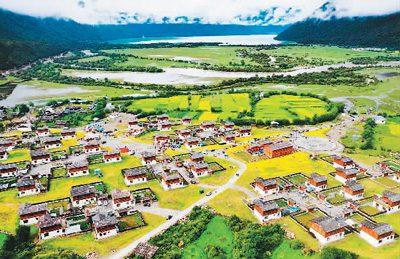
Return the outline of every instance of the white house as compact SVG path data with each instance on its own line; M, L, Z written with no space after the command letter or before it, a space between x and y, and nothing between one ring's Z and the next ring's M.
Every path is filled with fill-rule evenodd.
M135 204L135 200L134 200L130 191L126 190L121 190L115 189L111 192L112 202L112 206L115 211L118 211L122 213L130 214L130 212L133 208Z
M279 192L279 188L278 184L274 178L266 179L262 179L264 178L257 177L255 180L254 188L256 192L262 195L271 195Z
M103 159L105 163L109 163L122 161L122 157L121 156L120 151L116 150L108 152L107 152L103 154Z
M182 178L181 177L178 173L170 174L163 173L162 176L161 184L162 186L165 190L169 190L173 189L180 188L184 187L184 183Z
M310 232L314 234L314 235L321 244L325 244L333 242L344 238L345 230L346 223L340 218L336 218L328 216L321 216L311 220Z
M146 183L147 181L147 177L148 169L144 166L140 166L142 167L138 167L122 169L122 173L124 177L125 184L128 186L136 184Z
M253 213L260 222L263 223L267 222L272 220L281 218L282 214L281 215L281 210L275 201L267 201L259 199L254 202Z
M97 200L97 192L95 187L91 185L79 185L81 186L76 186L72 187L71 192L71 196L72 206L75 207L80 207L80 208L88 205L92 205L96 204Z
M49 215L51 214L46 214L40 218L39 219L37 224L39 229L39 237L42 241L43 240L49 239L65 235L66 223L64 219L57 217L54 218Z
M389 214L395 212L400 211L400 194L392 192L393 191L384 190L386 191L383 191L382 195L377 197L373 202L373 206L382 211L384 211Z
M5 148L0 148L0 160L4 160L8 159L8 154L9 156L7 149Z
M62 143L60 138L58 137L47 137L42 140L42 144L43 143L45 149L53 149L62 147Z
M345 185L342 187L341 194L347 199L354 200L352 201L358 200L363 198L364 190L365 189L364 185L361 184L356 182L357 181L347 181Z
M118 221L115 215L99 212L93 216L92 219L93 224L94 228L95 238L98 239L102 239L117 235L118 231L117 230L117 225Z
M360 232L360 236L369 243L375 247L377 247L394 241L395 239L395 235L393 231L393 229L389 224L385 223L378 223L372 222L368 220L365 220L361 222Z
M385 124L386 122L385 118L384 117L379 115L376 115L372 117L372 118L376 124Z
M67 176L70 177L77 177L89 175L88 161L78 161L67 165Z
M16 164L12 163L8 163L10 164L0 164L0 178L15 177L18 175L18 170Z
M40 188L40 184L38 183L34 180L30 178L26 177L18 179L17 183L18 197L21 197L26 196L39 194L41 190Z
M32 150L30 153L31 158L33 166L34 165L36 165L48 163L52 160L51 159L50 153L44 150L38 149L40 150Z
M20 225L30 225L37 224L39 218L43 216L48 213L48 209L46 203L43 203L35 204L26 203L19 206L18 214L20 219Z

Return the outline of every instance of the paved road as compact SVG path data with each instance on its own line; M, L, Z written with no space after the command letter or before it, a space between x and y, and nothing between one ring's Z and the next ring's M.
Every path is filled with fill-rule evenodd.
M113 259L122 258L129 255L139 243L145 242L154 236L164 231L176 223L180 220L186 217L195 206L201 206L205 204L210 200L220 193L224 191L229 188L233 187L238 178L245 172L246 168L246 164L232 158L225 158L228 160L237 164L238 164L239 168L237 172L229 179L227 183L215 189L210 196L205 196L189 207L181 211L173 216L172 218L146 234L140 238L134 241L124 248L109 256L109 258L115 258Z

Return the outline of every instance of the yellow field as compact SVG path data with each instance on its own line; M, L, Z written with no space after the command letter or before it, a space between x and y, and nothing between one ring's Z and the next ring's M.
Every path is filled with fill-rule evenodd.
M247 169L245 173L239 178L236 184L251 189L250 184L257 177L269 178L271 177L284 176L292 173L301 172L309 176L312 172L317 172L324 175L328 175L328 173L334 171L333 167L327 163L320 160L311 160L308 153L302 152L297 152L287 156L272 159L268 159L250 163L247 165Z

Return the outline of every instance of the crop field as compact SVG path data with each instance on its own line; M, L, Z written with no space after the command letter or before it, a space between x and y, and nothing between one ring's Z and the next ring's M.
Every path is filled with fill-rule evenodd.
M281 177L294 173L299 172L300 168L302 173L308 176L313 172L317 172L323 175L327 175L334 170L332 166L327 163L320 160L313 160L309 158L309 154L304 152L297 152L290 155L272 159L258 161L247 164L247 171L238 179L237 184L238 185L251 189L250 184L257 177L267 178L276 177L280 176Z
M315 115L319 115L323 114L327 111L326 107L326 103L318 99L314 98L300 96L284 95L275 95L263 99L258 102L255 107L255 118L262 120L270 120L287 119L292 120L298 118L300 119L311 118Z
M199 121L225 119L236 117L238 113L247 110L247 111L251 109L249 95L244 93L245 94L223 94L206 96L194 95L189 96L185 95L182 95L165 98L142 99L134 101L129 107L128 109L133 110L140 109L147 112L154 111L163 111L170 114L173 117L180 118L184 116L191 116L195 119L196 116Z

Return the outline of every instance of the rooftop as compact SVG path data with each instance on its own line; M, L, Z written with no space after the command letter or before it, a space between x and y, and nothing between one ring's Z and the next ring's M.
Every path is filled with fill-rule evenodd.
M107 213L97 212L92 218L93 223L95 227L96 228L100 228L115 225L119 222L118 221L115 215L114 215Z
M90 185L82 185L80 186L76 186L72 187L70 192L72 197L80 196L90 194L97 193L96 188L94 186Z
M275 201L266 201L259 199L254 202L254 205L258 206L264 211L270 211L272 210L279 209L279 207Z
M148 170L145 166L140 166L142 167L138 167L122 169L123 174L126 176L138 176L140 175L147 174Z
M264 179L260 177L257 177L255 180L256 183L260 183L264 186L272 186L277 184L276 180L273 178Z
M323 182L327 181L327 176L324 176L317 173L313 173L312 172L311 177L315 182Z
M377 223L367 220L365 220L361 222L361 226L362 225L368 228L373 230L379 235L385 234L393 231L393 229L389 224L385 223Z
M21 217L21 215L25 215L34 213L47 210L47 205L46 203L34 204L26 203L19 206L18 213Z
M331 232L344 227L347 225L344 221L344 220L340 218L336 218L328 216L323 216L312 219L311 221L317 224L326 232Z

